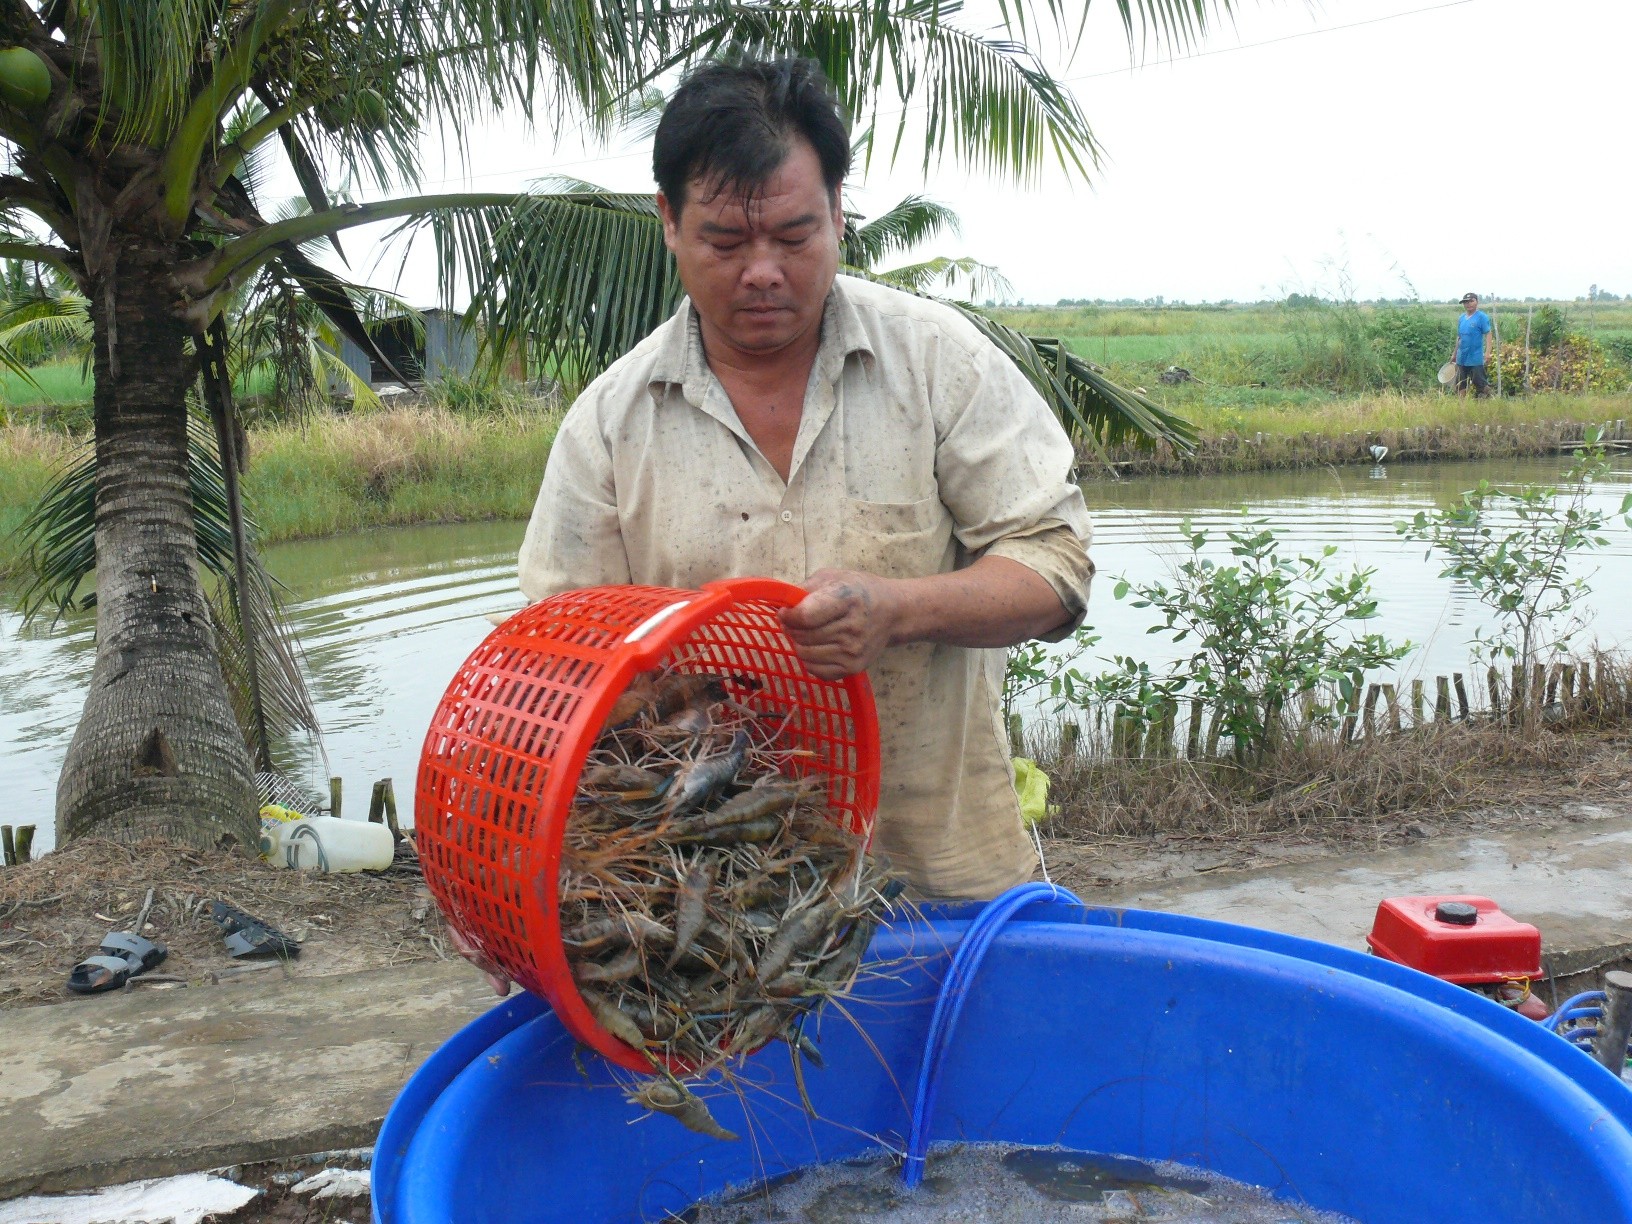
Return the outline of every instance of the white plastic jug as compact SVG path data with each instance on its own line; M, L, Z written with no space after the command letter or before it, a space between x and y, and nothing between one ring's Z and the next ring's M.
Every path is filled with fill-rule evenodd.
M385 869L393 861L394 839L385 824L329 817L311 817L282 823L275 831L276 843L269 847L268 857L275 865L305 870L318 870L335 873Z

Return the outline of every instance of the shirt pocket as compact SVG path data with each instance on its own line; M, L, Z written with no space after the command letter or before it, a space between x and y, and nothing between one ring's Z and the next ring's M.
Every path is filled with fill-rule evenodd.
M878 502L846 498L841 509L838 565L889 578L912 578L930 576L950 567L947 563L951 536L951 516L937 497L905 502Z

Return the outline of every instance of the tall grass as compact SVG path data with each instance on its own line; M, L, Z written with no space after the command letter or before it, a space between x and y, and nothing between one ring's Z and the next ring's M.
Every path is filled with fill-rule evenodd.
M250 466L243 485L263 542L328 535L385 525L526 517L531 510L561 415L558 411L519 411L479 416L458 415L443 408L423 404L341 416L318 417L303 426L293 423L250 433Z
M23 561L18 531L27 514L49 485L57 465L75 446L75 440L68 434L27 425L0 426L0 579L16 573Z

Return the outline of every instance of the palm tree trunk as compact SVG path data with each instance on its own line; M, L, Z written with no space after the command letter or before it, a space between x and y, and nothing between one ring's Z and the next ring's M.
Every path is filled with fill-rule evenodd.
M128 842L157 835L203 848L234 844L251 852L258 843L255 795L247 749L231 709L200 584L188 480L185 396L198 368L163 280L164 256L126 250L111 288L92 294L95 355L97 657L84 710L64 763L56 798L58 843L92 833Z

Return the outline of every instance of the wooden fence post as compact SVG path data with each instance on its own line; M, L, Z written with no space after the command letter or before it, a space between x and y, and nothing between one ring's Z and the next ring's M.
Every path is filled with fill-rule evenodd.
M1190 702L1189 724L1187 728L1186 754L1189 759L1198 759L1200 752L1202 728L1205 711L1204 702L1199 698L1192 698Z
M1425 721L1424 710L1424 681L1419 677L1412 680L1412 705L1414 726L1419 728L1423 726Z
M1470 720L1470 705L1463 675L1459 673L1453 673L1453 682L1458 704L1458 715L1460 720L1465 722Z
M1383 684L1383 689L1389 717L1390 727L1393 732L1398 733L1402 732L1402 714L1395 685L1391 683Z
M17 863L22 864L31 862L31 848L36 826L32 824L18 826L15 831L14 844Z
M385 822L393 837L394 841L401 841L403 836L400 827L393 780L388 777L382 781L382 796Z
M1489 665L1487 669L1487 680L1488 698L1493 719L1498 722L1503 720L1503 701L1499 673L1494 665Z
M1450 715L1450 689L1448 677L1441 675L1436 678L1436 687L1434 711L1434 719L1436 723L1449 721Z
M1375 710L1381 691L1381 686L1376 682L1372 682L1368 688L1364 702L1362 728L1364 736L1369 740L1376 735L1375 720Z

